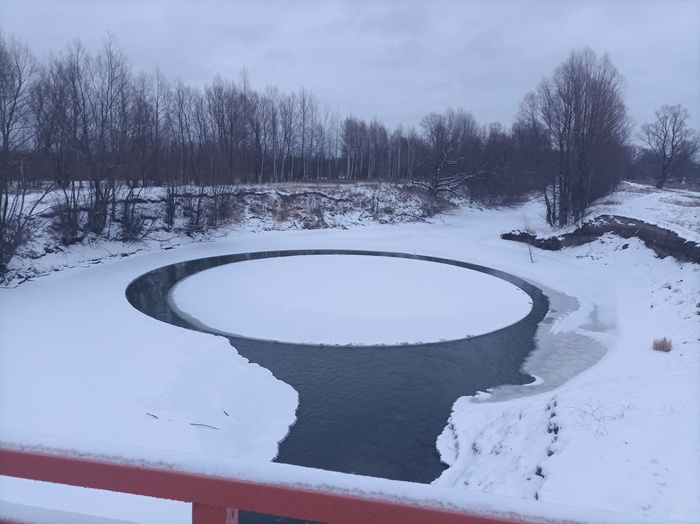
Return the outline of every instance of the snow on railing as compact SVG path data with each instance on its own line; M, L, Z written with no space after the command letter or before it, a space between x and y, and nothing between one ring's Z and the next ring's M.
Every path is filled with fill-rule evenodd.
M21 432L0 428L0 476L12 477L184 502L192 505L192 522L196 524L236 524L239 510L331 523L394 524L429 523L440 524L555 523L614 522L621 524L639 524L640 516L587 507L579 507L452 488L349 474L279 463L161 449ZM38 499L34 508L4 500L0 491L0 522L84 522L105 521L105 517L75 515L75 519L57 515L60 511L40 509L42 501ZM164 520L150 514L136 519L146 522Z
M188 472L174 469L162 464L135 464L107 461L18 449L0 448L0 475L78 486L187 502L192 504L192 523L197 524L237 524L239 510L333 523L385 523L484 524L511 523L516 520L419 505L416 501L398 501L336 493L331 490L313 489L287 485L276 485Z

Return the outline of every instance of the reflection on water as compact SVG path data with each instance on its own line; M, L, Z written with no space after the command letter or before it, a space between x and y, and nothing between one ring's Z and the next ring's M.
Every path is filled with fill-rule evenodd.
M438 477L443 470L435 444L447 421L453 404L458 397L503 384L524 384L533 380L519 371L524 359L533 349L537 325L547 313L548 300L540 290L514 276L487 268L457 261L393 253L333 250L312 250L238 254L188 261L157 269L135 280L127 289L127 298L134 307L159 320L192 329L191 325L176 315L168 305L168 292L176 282L196 272L234 262L279 256L338 254L405 257L454 265L490 274L508 281L524 290L533 300L533 309L525 318L512 325L492 333L462 340L421 345L387 346L324 346L302 345L229 337L233 346L245 357L271 370L277 378L291 385L299 394L297 421L280 447L278 462L393 479L427 483ZM263 522L261 518L250 514L242 516L241 522Z

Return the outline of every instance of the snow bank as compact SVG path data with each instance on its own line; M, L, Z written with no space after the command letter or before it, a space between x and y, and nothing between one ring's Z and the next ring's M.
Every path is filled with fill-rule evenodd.
M451 466L434 484L482 492L579 505L583 497L590 506L637 515L655 522L694 521L700 512L700 426L698 380L700 373L700 351L698 323L700 288L700 266L658 259L639 242L606 237L588 246L564 251L560 257L592 274L606 273L614 278L615 317L588 308L590 322L570 315L540 329L538 348L525 365L526 371L545 376L554 368L541 353L568 354L573 349L583 354L603 343L609 350L599 363L560 386L546 394L547 382L532 388L503 387L476 398L462 398L455 403L449 425L437 441L443 460ZM668 354L651 351L652 340L664 336L673 339L674 350ZM573 345L557 350L557 339ZM574 314L585 314L585 307L579 307ZM583 287L575 296L586 296Z
M123 292L131 280L146 271L178 259L185 253L169 251L89 268L69 270L10 289L0 289L0 437L5 441L8 430L52 437L86 439L97 443L107 453L112 445L127 445L140 448L173 450L217 457L228 456L272 460L295 418L297 394L291 387L276 380L268 370L250 363L233 351L227 340L155 322L130 307ZM44 493L25 501L23 488L14 489L15 481L0 481L2 499L26 504L49 504L55 498ZM120 504L109 504L103 515L120 518Z
M697 191L681 189L657 189L652 186L628 182L623 182L619 191L601 199L595 203L588 209L584 220L602 215L613 215L637 219L663 228L676 233L681 237L688 241L700 243L700 227L698 227L698 195ZM551 234L552 230L540 222L540 225L532 224L539 233ZM565 232L575 229L576 225L572 224L558 231Z

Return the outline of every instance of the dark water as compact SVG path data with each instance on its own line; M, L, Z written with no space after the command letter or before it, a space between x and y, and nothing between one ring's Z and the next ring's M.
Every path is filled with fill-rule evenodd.
M156 319L192 329L191 325L176 315L168 305L168 292L177 281L199 271L235 262L270 257L327 254L345 254L404 257L454 265L490 274L508 281L524 290L533 300L533 309L525 318L513 325L492 333L458 341L402 346L312 346L229 337L240 354L272 371L277 378L291 385L299 394L297 421L280 447L278 462L393 479L427 483L437 478L444 469L435 446L436 439L445 427L454 401L459 397L502 384L524 384L533 380L519 371L524 359L534 348L534 338L537 326L547 313L548 300L540 290L514 276L487 268L450 260L394 253L332 250L313 250L238 254L188 261L157 269L138 278L127 289L127 298L133 306ZM276 522L248 514L241 517L241 522Z

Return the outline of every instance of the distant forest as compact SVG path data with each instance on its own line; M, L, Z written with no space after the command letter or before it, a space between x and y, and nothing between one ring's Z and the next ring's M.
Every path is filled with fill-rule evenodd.
M4 247L12 246L26 208L22 199L30 189L49 188L60 193L60 211L69 222L72 214L86 214L86 228L98 235L104 230L120 184L132 188L148 186L223 186L323 180L414 182L436 198L459 194L489 204L511 203L536 190L545 197L547 219L553 226L578 221L591 201L612 191L622 179L660 179L664 162L654 149L631 145L632 129L624 103L623 80L607 56L599 57L589 49L573 51L552 75L526 95L510 129L500 123L479 124L468 110L456 107L425 115L418 129L399 127L389 130L378 118L369 122L328 108L307 88L288 95L271 86L256 92L245 69L236 80L217 76L202 89L165 76L159 71L136 74L112 34L106 37L102 48L91 53L77 40L41 63L24 43L0 34L0 131L2 138L0 165L0 233ZM700 183L700 170L694 150L666 170L664 179ZM686 147L697 136L683 135Z

